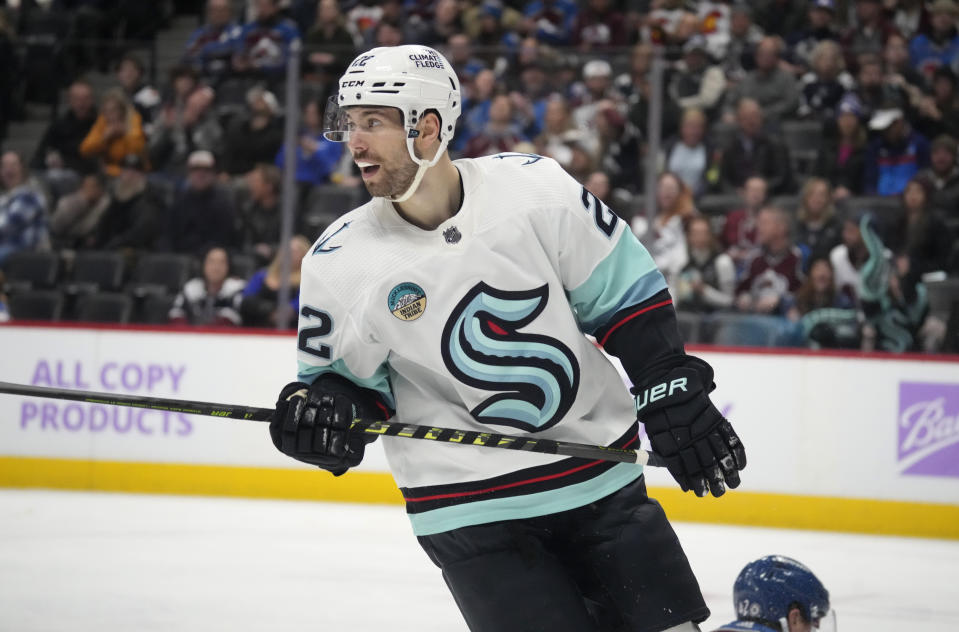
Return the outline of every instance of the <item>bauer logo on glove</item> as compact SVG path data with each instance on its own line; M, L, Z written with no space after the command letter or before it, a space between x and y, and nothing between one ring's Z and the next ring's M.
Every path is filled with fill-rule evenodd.
M683 365L675 366L664 376L651 380L648 385L637 386L634 390L638 420L644 423L653 451L662 456L670 473L684 491L692 490L700 497L709 492L717 497L722 495L727 487L734 488L740 484L739 471L745 467L746 461L744 448L736 432L707 396L713 385L711 366L699 359L687 355Z

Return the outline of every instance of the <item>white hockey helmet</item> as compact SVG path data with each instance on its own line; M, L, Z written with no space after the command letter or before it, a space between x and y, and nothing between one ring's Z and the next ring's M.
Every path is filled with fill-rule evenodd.
M393 47L378 47L356 57L339 80L339 93L330 98L326 114L324 135L329 141L348 142L350 130L345 112L347 108L358 106L394 107L400 110L407 133L407 147L410 157L420 167L409 189L401 195L390 198L394 202L403 202L414 193L427 169L435 164L443 154L454 133L456 121L461 111L461 94L459 81L453 68L443 55L432 48L420 45L405 45ZM420 134L415 128L422 116L432 109L440 118L441 128L439 134L440 146L435 156L430 160L418 158L414 150L414 139Z

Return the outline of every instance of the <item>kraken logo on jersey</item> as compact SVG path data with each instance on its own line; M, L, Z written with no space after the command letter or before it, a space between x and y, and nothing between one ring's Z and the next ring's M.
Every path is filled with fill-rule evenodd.
M503 291L480 282L469 291L453 310L443 331L442 350L445 366L461 382L479 389L498 392L470 410L474 418L485 424L509 426L531 432L542 431L558 423L568 411L574 400L579 386L579 366L571 350L560 341L545 335L519 331L533 322L546 306L549 297L548 286L522 291Z

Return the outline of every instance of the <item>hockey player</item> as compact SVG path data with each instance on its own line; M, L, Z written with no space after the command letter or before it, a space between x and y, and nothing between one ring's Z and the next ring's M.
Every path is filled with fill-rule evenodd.
M816 629L820 632L835 631L836 627L835 613L830 607L828 591L810 569L793 559L783 556L771 555L749 563L742 570L735 581L733 598L738 620L719 628L713 632L810 632Z
M285 454L340 475L361 462L369 435L349 431L352 420L395 417L404 423L447 426L472 431L505 432L624 448L638 447L637 407L652 444L684 491L718 495L739 484L746 457L737 434L709 400L714 372L704 361L685 355L664 279L626 224L550 159L518 152L452 162L446 150L462 105L459 81L445 57L428 47L413 45L374 49L357 57L345 71L328 115L328 139L345 142L373 200L340 218L318 239L303 262L298 344L298 381L282 389L270 430L274 444ZM384 437L384 448L419 542L441 572L471 630L487 632L623 630L694 631L709 613L687 559L658 502L647 497L641 466ZM627 393L615 369L584 333L620 359L635 385L635 402Z

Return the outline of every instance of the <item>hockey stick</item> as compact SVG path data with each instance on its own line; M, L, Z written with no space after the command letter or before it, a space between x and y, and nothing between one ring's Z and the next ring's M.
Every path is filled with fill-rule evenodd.
M536 439L489 433L379 421L367 421L355 420L351 428L367 433L406 438L432 440L440 442L517 450L589 459L631 463L654 466L665 466L660 457L645 450L631 450L545 439ZM268 422L273 415L274 409L133 395L117 394L24 385L0 381L0 393L76 401L98 404L148 409L232 419Z

